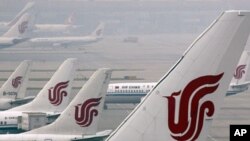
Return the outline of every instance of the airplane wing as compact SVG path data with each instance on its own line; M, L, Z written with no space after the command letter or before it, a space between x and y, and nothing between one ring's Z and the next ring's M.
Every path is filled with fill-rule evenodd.
M27 103L31 101L36 97L34 96L30 96L28 97L24 97L26 98L13 100L9 103L11 103L11 105L21 105Z

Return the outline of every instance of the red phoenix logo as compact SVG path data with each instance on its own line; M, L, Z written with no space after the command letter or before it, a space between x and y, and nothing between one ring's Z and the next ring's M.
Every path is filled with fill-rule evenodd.
M16 78L12 79L12 85L15 89L16 88L21 84L22 76L17 76Z
M76 123L82 127L87 127L92 123L93 119L93 117L98 115L98 111L97 109L93 109L93 107L95 107L99 105L102 98L101 97L99 98L93 98L89 99L82 104L79 104L75 106L75 117Z
M245 71L246 65L239 65L236 69L234 76L235 79L241 79L243 75L244 73L245 75Z
M48 89L49 97L48 97L51 104L54 104L52 105L56 106L60 105L63 99L63 97L67 96L67 91L63 91L63 89L67 88L68 86L69 81L65 81L67 82L61 82L55 85L55 87L50 87L52 88Z
M203 103L198 102L207 94L211 94L218 88L219 84L218 81L221 79L224 74L225 73L222 73L218 75L210 75L202 76L191 81L187 84L183 91L174 92L171 96L166 96L168 103L169 110L168 111L168 125L171 132L171 137L179 141L190 140L195 140L198 138L203 126L204 118L205 113L208 117L209 117L213 116L214 112L214 105L212 101L208 100ZM178 121L175 116L176 106L176 97L179 96L180 102L178 116L179 114Z
M19 34L20 32L21 34L25 32L25 31L28 27L28 21L23 21L22 23L18 25Z

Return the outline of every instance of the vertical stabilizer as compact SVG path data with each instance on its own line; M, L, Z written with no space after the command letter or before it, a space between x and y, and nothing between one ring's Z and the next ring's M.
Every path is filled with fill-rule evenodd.
M34 2L28 2L25 6L16 16L16 17L9 22L8 25L10 27L17 23L17 22L25 13L29 12L33 9L34 5Z
M227 11L222 14L208 29L199 36L183 55L180 59L166 74L143 100L114 132L107 140L110 141L166 141L176 140L187 141L193 140L206 141L208 130L211 126L212 120L219 110L236 66L248 38L250 30L250 13L246 11Z
M2 86L0 89L0 98L6 98L10 99L23 98L25 97L25 93L26 91L23 91L24 88L26 90L27 86L28 75L29 73L30 67L32 62L30 60L26 60L22 62L21 63L16 69ZM22 89L22 92L21 94L20 92Z
M111 69L100 69L95 72L91 77L84 85L75 97L67 107L61 114L56 121L51 124L50 125L27 132L24 134L56 134L75 135L73 134L81 135L81 134L85 135L89 135L96 134L97 131L98 121L103 108L104 101L111 75Z
M235 85L236 84L243 84L246 80L246 78L249 66L249 62L250 58L249 59L250 52L244 51L242 54L242 55L238 64L235 70L231 83Z
M16 24L15 24L11 27L10 28L6 33L4 33L2 37L15 38L13 37L18 38L22 38L28 36L28 32L30 32L30 30L31 30L34 23L32 21L32 16L29 14L25 13L17 22Z
M97 38L102 38L104 30L104 27L105 25L102 21L91 34L91 36L93 36Z
M69 98L71 93L72 83L74 76L74 75L76 68L77 59L73 58L72 58L65 60L63 63L57 70L52 77L46 84L40 92L39 92L34 100L24 105L11 109L9 110L18 111L26 111L37 112L35 111L42 112L59 112L63 111L68 104L69 102Z

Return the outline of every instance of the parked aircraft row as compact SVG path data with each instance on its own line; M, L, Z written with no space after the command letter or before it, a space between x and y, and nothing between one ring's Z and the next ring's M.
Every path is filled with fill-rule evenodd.
M13 21L17 21L15 22L11 22L11 24L5 24L3 25L10 26L8 30L0 37L0 48L4 48L11 47L17 44L27 41L33 46L36 45L41 45L58 46L67 47L70 45L83 45L88 44L99 41L103 38L104 23L101 22L92 33L91 33L87 36L75 36L53 37L31 37L31 33L33 30L38 31L44 30L47 32L54 30L71 27L72 29L72 26L66 25L51 25L47 24L43 25L37 25L39 24L34 25L34 13L29 12L29 10L33 7L33 3L28 3L26 7L18 14Z
M74 21L73 19L74 14L73 13L66 19L64 24L34 24L32 30L35 32L64 32L73 29L81 27L80 25L74 25ZM32 13L34 16L35 19L37 14L37 10L35 6L35 2L28 2L25 6L11 21L7 22L0 22L0 29L4 29L7 30L11 27L26 13Z
M4 110L9 109L29 102L34 98L33 96L25 97L25 91L27 87L27 81L29 73L29 69L31 64L31 61L26 60L21 63L0 89L1 93L2 93L0 101L0 110ZM135 103L133 104L139 103L142 99L150 90L154 88L157 83L155 82L151 82L147 83L115 83L109 84L107 91L107 97L105 101L106 104L125 103ZM246 80L250 58L249 57L249 52L244 51L241 56L240 60L235 71L227 92L226 91L226 96L228 96L243 92L247 90L249 86L250 82Z
M183 55L176 63L157 83L123 122L110 134L109 130L98 132L95 130L100 116L111 73L109 69L102 69L97 71L83 87L77 95L66 108L57 108L66 103L65 99L69 93L68 87L72 82L72 77L68 77L75 68L75 59L67 59L58 70L62 70L60 74L57 72L39 93L33 101L27 104L3 112L15 113L22 109L28 112L36 112L40 108L44 108L44 112L51 114L57 114L61 111L61 115L51 124L20 134L12 134L0 135L0 140L5 141L21 141L34 140L43 141L47 140L54 141L102 140L107 137L106 141L150 141L154 140L158 141L169 140L196 140L203 141L207 139L208 132L214 118L218 113L227 90L234 71L248 39L250 31L250 11L226 11L221 14L190 46ZM71 64L68 68L63 66ZM54 113L51 109L57 109Z
M107 97L105 103L140 103L140 102L145 95L152 89L156 86L157 82L150 82L146 83L116 83L110 84L107 93ZM247 72L248 72L250 57L249 59L250 52L246 51L244 51L241 56L240 60L237 66L230 84L228 89L226 93L226 96L235 95L235 94L243 92L247 90L250 84L250 81L246 81Z
M75 68L75 59L68 59L59 69L66 69L66 77L62 78L63 82L58 83L53 87L49 88L48 82L45 87L47 86L48 93L45 95L38 94L38 95L42 101L37 102L35 98L29 105L25 105L15 108L10 111L5 111L1 112L1 118L5 114L6 118L11 113L13 113L13 121L16 120L15 115L25 111L31 113L41 112L42 108L46 113L55 114L60 111L61 112L63 111L62 115L56 121L49 125L27 132L20 134L15 134L18 136L13 136L14 134L5 135L1 135L0 140L32 140L38 138L35 140L50 140L50 139L59 141L68 140L76 140L84 138L96 138L105 137L110 134L111 130L107 130L99 132L97 130L99 114L101 114L102 108L104 102L105 96L110 79L111 75L111 69L101 69L97 70L86 84L82 88L79 92L71 102L66 108L65 104L70 91L71 90L67 88L71 85L71 80L67 76L73 72L72 68ZM62 74L57 73L54 78L58 78L62 76ZM54 109L54 113L52 111L48 112L50 108ZM56 81L50 80L51 84ZM25 135L26 137L19 137ZM72 67L70 68L65 68L67 67ZM60 108L65 107L62 109Z

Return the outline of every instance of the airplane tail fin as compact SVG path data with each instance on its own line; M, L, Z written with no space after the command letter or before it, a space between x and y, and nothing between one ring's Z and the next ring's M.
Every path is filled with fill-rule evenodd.
M68 58L70 59L65 60L62 64L57 70L51 78L37 95L33 101L24 105L10 109L10 110L17 111L23 110L27 111L54 112L59 112L63 111L68 104L72 86L72 80L73 82L74 75L76 68L77 59L73 58Z
M34 8L34 2L28 2L22 10L17 14L15 18L11 20L8 24L9 27L11 27L15 24L16 24L19 19L25 14L23 13L26 13L30 11Z
M234 70L249 36L250 28L250 12L244 11L226 11L194 41L184 54L177 62L156 85L143 100L108 138L106 141L125 141L129 140L143 141L184 140L194 140L203 141L207 139L208 132L212 122L212 120L216 115L221 106L224 97L231 79Z
M242 55L237 66L232 79L231 83L234 84L243 84L246 80L246 76L248 71L249 65L250 56L250 52L244 51L242 54Z
M74 16L74 14L73 11L65 21L65 24L69 25L73 25L75 21Z
M61 114L54 122L47 126L43 127L25 133L32 134L36 133L43 134L49 133L50 134L66 134L91 135L96 134L98 125L98 121L100 117L103 107L105 97L110 79L111 75L111 69L102 68L96 71L91 77L84 85L75 97L67 107Z
M101 22L91 34L91 36L93 36L97 38L102 38L105 24L102 22Z
M2 86L0 89L0 93L1 93L0 97L11 98L9 99L24 98L25 96L25 92L26 92L28 76L31 64L31 62L30 60L26 60L22 62L21 63L16 69Z
M32 28L33 24L34 24L32 20L33 16L27 13L26 13L15 23L17 24L15 24L11 27L10 28L6 33L4 33L2 37L14 37L23 38L27 36L28 36L28 34Z

